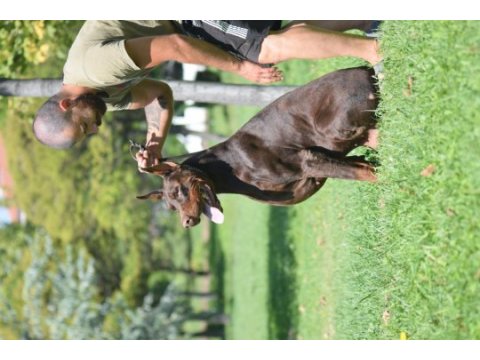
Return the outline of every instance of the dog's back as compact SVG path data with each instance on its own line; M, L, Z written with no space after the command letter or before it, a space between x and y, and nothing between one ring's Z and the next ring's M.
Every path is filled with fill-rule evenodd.
M236 133L232 137L232 141L238 140L242 143L249 137L261 137L266 147L281 147L298 149L319 146L332 151L346 153L365 140L363 136L368 128L372 128L375 122L374 113L378 103L372 69L365 67L339 70L328 74L282 96L262 110Z

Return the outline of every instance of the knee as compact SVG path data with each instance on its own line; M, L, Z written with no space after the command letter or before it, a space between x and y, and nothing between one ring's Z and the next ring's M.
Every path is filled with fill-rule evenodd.
M269 34L262 43L260 52L258 60L260 64L275 64L283 60L282 57L282 44L281 37L276 34Z
M279 31L270 33L263 41L259 57L259 63L278 63L287 60L297 58L299 53L303 50L301 48L304 40L309 38L317 31L311 25L304 23L298 23L287 27Z

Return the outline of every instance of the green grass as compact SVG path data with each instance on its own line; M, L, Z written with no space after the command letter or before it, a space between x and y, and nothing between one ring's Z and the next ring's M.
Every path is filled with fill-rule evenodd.
M480 319L477 310L480 299L478 270L480 266L480 247L476 238L480 229L477 221L480 199L478 190L480 169L478 159L479 149L479 58L480 22L412 22L408 23L386 23L383 44L386 56L384 84L382 88L381 123L382 145L378 152L382 163L379 185L368 189L362 201L356 201L350 209L355 225L349 231L349 239L361 247L347 260L354 270L345 279L345 295L342 316L339 332L349 338L396 338L401 330L417 339L480 338ZM434 174L422 177L421 171L431 164L435 166ZM353 310L350 304L362 294L368 297ZM391 315L386 324L380 319L385 310Z
M480 140L480 22L406 22L385 22L383 27L382 48L385 55L385 75L381 89L380 119L379 182L375 185L330 179L318 194L298 206L286 208L269 207L238 196L220 196L227 217L224 226L214 225L210 247L211 265L216 274L215 286L221 297L220 306L231 318L226 337L233 339L398 339L403 332L411 339L480 339L480 252L478 215L480 207ZM283 65L287 83L302 84L335 69L360 64L352 59L315 62L293 62ZM212 112L213 129L230 134L253 115L257 109L233 107L217 107ZM432 163L434 172L422 177L421 172Z

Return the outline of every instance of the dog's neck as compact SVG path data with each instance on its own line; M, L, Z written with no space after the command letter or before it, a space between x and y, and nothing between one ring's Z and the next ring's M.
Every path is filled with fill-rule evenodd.
M251 192L250 185L244 183L235 175L233 166L225 159L217 155L217 146L224 146L220 144L194 155L185 160L182 164L182 166L187 166L198 171L201 176L209 180L212 184L217 194L224 193L248 194ZM220 149L220 154L225 153L224 149Z

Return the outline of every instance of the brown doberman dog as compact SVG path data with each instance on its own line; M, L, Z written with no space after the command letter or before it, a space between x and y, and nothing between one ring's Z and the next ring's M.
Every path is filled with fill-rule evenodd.
M371 137L376 134L375 125L375 112L378 102L373 70L365 67L360 67L335 71L294 90L282 96L261 111L227 140L201 152L191 155L181 165L168 161L144 170L164 178L164 189L137 197L143 199L166 200L169 208L179 211L183 227L187 228L198 224L202 212L215 223L223 223L222 207L216 193L235 193L275 205L292 205L303 201L319 190L328 178L336 178L376 182L373 166L359 156L345 156L353 149L362 145L373 145Z

